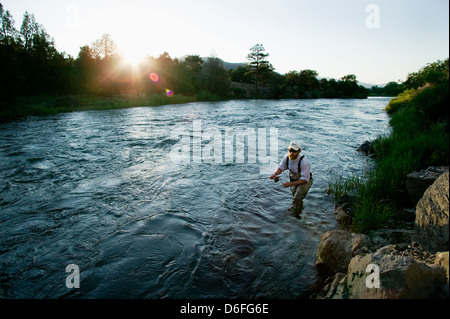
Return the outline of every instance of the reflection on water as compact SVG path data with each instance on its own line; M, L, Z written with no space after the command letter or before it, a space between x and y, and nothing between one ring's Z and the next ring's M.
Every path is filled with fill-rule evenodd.
M325 194L330 169L339 169L346 174L358 173L370 164L355 150L361 143L388 131L386 114L382 110L390 99L376 98L365 100L336 100L234 101L215 103L193 103L182 105L107 111L78 112L46 117L32 117L18 121L0 124L0 171L2 182L0 188L0 298L255 298L259 297L282 298L306 297L315 276L314 264L317 245L322 233L335 227L333 200ZM212 129L274 128L278 130L278 161L282 158L291 139L301 140L303 152L310 161L315 181L307 197L301 219L287 214L291 199L290 191L260 174L261 163L174 163L168 154L178 141L171 138L171 132L180 127L192 128L193 121L201 121L203 130ZM66 288L66 268L71 263L80 267L80 289Z

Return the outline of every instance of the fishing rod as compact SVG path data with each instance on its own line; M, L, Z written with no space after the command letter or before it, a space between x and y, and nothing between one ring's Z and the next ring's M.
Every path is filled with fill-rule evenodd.
M264 175L264 176L253 177L251 178L233 179L229 181L225 182L228 184L231 183L240 182L253 181L258 180L269 179L268 177ZM217 185L225 183L224 181L214 182L209 182L201 180L204 185ZM168 173L175 173L179 171L168 171L170 172L153 173L153 175L155 175L162 176L167 174ZM273 179L276 184L279 180L279 176L277 176Z
M249 178L241 179L234 179L230 181L226 182L227 183L243 182L248 181L253 181L265 179L267 179L269 178L265 176L262 176L258 177ZM209 182L205 182L201 181L205 184L203 185L217 185L225 183L223 181L219 182L212 182L214 183ZM273 180L276 182L280 181L278 176Z

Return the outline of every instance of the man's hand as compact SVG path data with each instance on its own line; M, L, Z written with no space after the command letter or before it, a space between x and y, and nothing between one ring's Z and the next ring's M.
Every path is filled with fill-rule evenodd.
M280 181L279 180L279 178L275 173L273 174L268 178L275 181L276 182Z
M287 188L293 185L293 183L291 182L285 182L281 184L286 188Z
M274 180L276 181L274 182L278 182L279 179L278 176L279 175L283 172L282 171L279 167L269 178L269 179Z

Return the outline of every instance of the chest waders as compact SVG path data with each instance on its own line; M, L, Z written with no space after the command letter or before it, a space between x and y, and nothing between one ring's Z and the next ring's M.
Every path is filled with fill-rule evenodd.
M290 210L293 215L300 215L302 211L303 205L303 200L306 196L313 182L312 173L310 173L310 179L307 184L300 185L296 186L292 186L291 189L293 197L293 202L292 206ZM300 159L298 163L298 172L294 173L289 170L289 173L290 182L298 181L301 177L301 162L304 158L304 154ZM289 157L287 157L286 166L289 169Z
M296 173L294 173L290 171L289 178L290 178L290 182L292 182L300 180L301 176L301 162L305 156L304 154L303 156L301 156L299 161L298 164L298 172ZM287 157L286 162L286 166L289 170L289 157ZM310 180L312 177L312 173L310 173Z

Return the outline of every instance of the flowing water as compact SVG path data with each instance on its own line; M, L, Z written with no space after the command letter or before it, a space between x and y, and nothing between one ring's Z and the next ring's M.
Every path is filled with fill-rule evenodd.
M356 150L361 143L388 132L388 117L382 109L389 103L389 98L370 98L366 100L260 100L195 103L105 111L76 112L44 117L32 117L0 125L0 298L286 298L307 297L308 290L315 280L315 254L321 234L337 227L334 217L334 201L325 193L332 169L347 175L363 171L371 163ZM305 201L302 215L298 218L288 213L292 194L280 184L269 180L265 168L274 171L292 139L299 140L313 172L314 183ZM208 147L208 132L224 135L220 154L225 156L214 162L195 158L196 147ZM238 158L236 147L242 129L256 133L259 144L266 137L266 155L274 151L276 162L265 163L258 143L258 154L254 154L253 138L245 137L244 160ZM65 280L74 273L65 271L69 263L79 266L79 288L68 288ZM189 156L182 163L173 158L184 149ZM230 146L236 158L224 159ZM229 140L226 131L235 134ZM287 181L286 171L280 180Z

